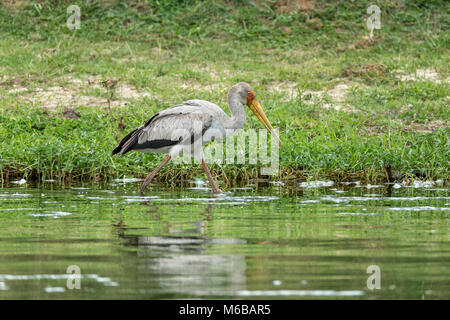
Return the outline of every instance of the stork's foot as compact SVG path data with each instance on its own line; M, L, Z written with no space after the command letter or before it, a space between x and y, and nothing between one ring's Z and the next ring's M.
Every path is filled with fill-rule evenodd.
M208 179L210 183L212 189L215 194L221 194L222 192L222 190L218 188L218 187L215 182L203 158L202 161L202 165L206 173Z
M213 193L218 194L220 194L224 192L216 186L213 186L212 189L213 189Z
M145 185L141 185L140 194L142 196L144 196L146 187L147 187L147 185L143 186Z
M153 179L157 172L155 172L156 170L156 169L148 175L143 182L140 189L140 195L143 196L146 189L150 183L152 179Z
M151 179L150 178L147 182L146 180L148 179L146 179L141 186L140 191L140 195L143 196L144 196L145 191L147 187L150 183Z
M142 197L144 194L145 190L152 180L160 170L171 158L171 156L169 155L151 172L150 172L141 185L140 194Z

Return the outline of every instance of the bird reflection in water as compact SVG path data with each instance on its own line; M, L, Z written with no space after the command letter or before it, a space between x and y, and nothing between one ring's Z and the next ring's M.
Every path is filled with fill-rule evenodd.
M209 203L203 212L199 214L203 219L189 222L191 228L175 228L173 224L160 219L168 213L161 212L165 206L158 207L148 201L140 203L150 209L145 212L151 214L151 220L158 220L165 226L157 232L162 235L144 235L132 234L134 228L128 230L121 216L121 222L114 225L123 246L137 248L137 250L133 249L132 254L138 257L139 282L143 285L143 290L149 294L165 294L183 297L190 296L232 296L238 291L246 289L246 263L245 256L239 255L221 254L226 251L225 245L246 244L245 240L237 238L211 238L204 235L207 229L207 224L214 223L211 214L215 203ZM196 233L200 236L192 236Z

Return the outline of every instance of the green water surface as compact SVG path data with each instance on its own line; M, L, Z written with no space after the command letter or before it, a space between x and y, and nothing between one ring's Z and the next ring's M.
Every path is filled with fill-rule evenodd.
M143 198L138 195L139 184L117 181L105 186L60 187L50 182L34 188L20 186L0 189L0 299L158 299L162 298L277 299L450 299L450 264L449 235L450 189L441 186L407 187L398 185L364 186L358 184L338 185L304 183L295 188L282 186L235 188L221 196L214 196L201 183L182 190L151 188ZM380 289L368 289L369 265L380 270ZM70 289L67 285L76 283L67 272L68 266L77 266L81 272L80 289Z

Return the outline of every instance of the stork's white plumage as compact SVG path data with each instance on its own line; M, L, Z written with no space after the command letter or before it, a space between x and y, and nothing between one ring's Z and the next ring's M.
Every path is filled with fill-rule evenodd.
M119 144L111 153L122 155L132 150L143 152L167 153L169 154L158 167L153 170L146 178L141 187L141 195L157 173L171 158L189 150L194 146L203 145L215 138L224 137L233 134L244 126L246 117L245 104L249 107L266 128L272 133L281 144L264 112L259 104L251 87L246 82L241 82L232 87L228 94L227 100L232 116L231 118L216 104L202 100L190 100L178 105L159 112L150 118L145 124L131 132L121 140ZM195 154L200 155L202 164L212 188L215 193L222 192L215 183L203 158L201 150ZM198 139L202 139L200 144L195 143Z

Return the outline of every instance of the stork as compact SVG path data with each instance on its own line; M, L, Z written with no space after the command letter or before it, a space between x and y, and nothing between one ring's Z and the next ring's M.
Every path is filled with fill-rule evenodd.
M259 120L281 145L281 142L255 96L254 92L248 83L240 82L233 86L228 93L227 102L232 116L230 117L217 105L208 101L195 99L186 101L181 104L166 109L153 115L145 124L132 131L124 137L116 148L112 151L112 155L117 154L121 156L132 150L140 152L169 153L167 157L144 179L140 191L142 196L146 188L164 165L172 158L177 156L181 153L189 151L193 148L197 149L215 138L222 138L233 134L244 126L246 118L245 106L246 104ZM221 193L212 176L207 166L201 150L194 150L202 165L214 193Z

